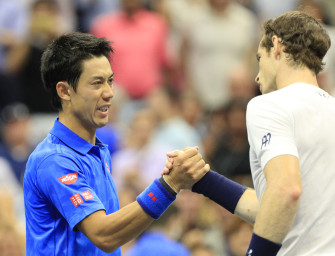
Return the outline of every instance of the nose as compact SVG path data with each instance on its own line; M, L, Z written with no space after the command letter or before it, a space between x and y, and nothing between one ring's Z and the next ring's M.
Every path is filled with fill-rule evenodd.
M259 73L258 73L255 79L255 81L258 85L259 83Z
M114 94L114 88L113 84L109 85L111 84L106 83L102 96L104 100L105 99L108 100L113 98Z

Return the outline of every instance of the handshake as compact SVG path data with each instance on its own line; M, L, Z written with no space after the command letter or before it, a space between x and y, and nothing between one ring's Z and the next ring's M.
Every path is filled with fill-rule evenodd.
M191 189L193 185L197 182L210 170L210 165L206 164L198 150L198 147L188 147L182 150L176 150L172 152L167 153L168 160L166 160L165 167L162 173L163 178L168 185L177 193L184 189Z

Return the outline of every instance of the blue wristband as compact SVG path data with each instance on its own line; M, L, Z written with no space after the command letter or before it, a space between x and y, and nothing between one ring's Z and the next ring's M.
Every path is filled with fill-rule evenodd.
M282 245L273 242L257 235L253 232L251 241L249 247L247 251L246 256L262 256L264 255L269 256L273 256L277 255L277 254L280 249Z
M222 206L229 211L234 214L235 209L238 202L240 198L245 191L246 187L239 184L211 170L200 180L192 187L192 191L197 193L202 194Z
M170 194L164 187L157 178L153 183L146 188L140 195L138 195L136 199L145 212L153 218L158 219L170 205L176 198L176 197Z

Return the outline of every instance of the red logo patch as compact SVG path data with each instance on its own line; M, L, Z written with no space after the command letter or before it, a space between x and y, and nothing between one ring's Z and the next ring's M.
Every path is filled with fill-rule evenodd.
M89 190L86 191L81 193L81 194L85 200L86 201L94 198L94 197Z
M76 207L81 204L83 203L83 201L79 194L77 194L79 193L75 194L71 197L70 198L71 201L75 207Z
M78 173L76 172L74 173L73 173L63 176L59 178L60 182L62 182L64 184L68 185L72 184L76 182L78 177Z
M148 195L154 202L158 199L154 196L153 192L150 192Z

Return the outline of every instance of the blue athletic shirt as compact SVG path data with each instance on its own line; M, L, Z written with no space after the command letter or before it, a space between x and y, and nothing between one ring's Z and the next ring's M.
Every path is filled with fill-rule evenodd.
M120 209L116 188L111 175L111 159L108 146L103 144L97 139L96 145L92 145L74 133L56 119L55 124L48 135L36 148L29 158L24 178L24 188L26 223L26 255L58 256L63 255L75 256L80 255L106 255L121 256L120 247L112 253L106 253L98 248L82 233L75 230L75 226L87 216L99 210L105 210L108 215Z

